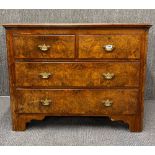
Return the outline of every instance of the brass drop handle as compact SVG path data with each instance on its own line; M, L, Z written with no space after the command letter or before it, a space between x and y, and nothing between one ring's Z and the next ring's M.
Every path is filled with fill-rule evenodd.
M110 80L114 78L115 74L113 73L111 73L107 72L109 73L104 73L102 74L105 79Z
M103 103L105 107L111 107L113 103L113 101L108 99L101 102Z
M49 45L41 44L43 45L38 45L39 49L42 51L46 51L51 47Z
M103 46L104 50L108 52L112 52L114 50L115 46L113 45L107 45Z
M40 75L42 79L48 79L52 74L48 72L43 72L38 75Z
M46 98L45 100L40 100L42 106L49 106L52 102L52 101Z

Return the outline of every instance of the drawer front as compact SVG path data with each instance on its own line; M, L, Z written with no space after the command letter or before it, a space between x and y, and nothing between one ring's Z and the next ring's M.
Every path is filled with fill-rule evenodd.
M115 89L105 90L62 90L56 89L58 90L17 90L16 96L17 94L18 112L21 113L49 113L57 115L70 115L74 114L85 115L92 115L113 114L134 114L137 112L138 96L138 90L122 90L118 89L114 90Z
M73 35L16 35L13 37L14 47L15 57L18 58L74 58L75 44L75 36Z
M25 62L18 62L15 64L16 76L16 85L17 87L28 86L39 86L70 87L108 87L117 86L115 87L123 86L138 87L139 85L139 70L140 66L139 62L129 63L131 62L109 62L99 63L81 62L77 63L73 62L59 63L46 62L46 63L42 62L38 63L32 62L27 63Z
M79 37L79 58L126 58L139 59L140 57L140 51L141 39L140 35L82 35L80 36Z

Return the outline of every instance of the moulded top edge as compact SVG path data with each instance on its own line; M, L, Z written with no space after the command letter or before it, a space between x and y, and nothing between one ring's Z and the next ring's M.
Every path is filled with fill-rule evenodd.
M14 28L23 27L21 28L28 27L56 27L54 28L58 27L62 27L60 28L67 27L71 27L75 28L82 27L119 27L136 28L149 28L153 25L149 24L143 23L39 23L41 24L37 23L9 23L7 24L3 24L1 25L5 27L6 28Z

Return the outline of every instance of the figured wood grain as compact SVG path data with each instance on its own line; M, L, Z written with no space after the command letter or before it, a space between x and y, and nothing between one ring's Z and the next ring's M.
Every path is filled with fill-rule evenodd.
M140 57L141 41L141 36L139 35L80 35L79 38L79 58L126 58L139 59ZM114 50L110 52L107 52L104 48L105 45L112 45L114 46Z
M1 25L0 29L0 37L1 35L0 44L1 45L0 52L0 59L3 61L0 61L1 65L0 66L0 74L1 72L0 81L0 95L3 96L8 96L9 94L8 76L7 69L6 53L5 34L5 29L1 26L5 23L11 27L7 29L11 29L12 24L15 26L14 29L17 29L16 26L21 25L23 25L22 29L24 30L26 25L34 25L38 23L38 27L40 23L42 25L43 25L47 23L47 27L45 28L49 29L50 24L61 23L61 25L65 24L66 22L70 24L75 23L79 25L84 22L87 22L91 25L96 24L100 22L100 24L104 24L102 23L114 25L116 23L124 23L132 25L130 29L134 30L135 24L140 23L146 23L146 22L154 25L155 21L155 10L153 9L146 9L148 10L138 9L140 10L132 9L127 10L119 9L113 10L109 9L109 10L104 9L98 10L100 9L94 10L96 9L84 10L73 9L71 10L64 9L58 10L41 10L43 9L38 10L34 9L30 10L21 9L17 10L12 9L1 9L0 12L0 21ZM154 84L155 78L155 68L154 70L155 62L154 51L155 47L154 40L154 32L155 28L154 26L150 29L149 34L149 47L148 45L149 50L147 66L147 77L145 91L145 99L153 99L154 96L155 98L155 82ZM42 31L44 30L43 26L42 28L41 27ZM31 31L32 27L28 29ZM91 26L88 28L90 29ZM122 29L122 27L119 28ZM76 23L79 22L81 23ZM113 28L115 27L110 27ZM32 28L35 29L37 28Z
M16 76L16 87L29 86L31 87L36 86L56 86L61 88L62 86L65 87L100 87L98 86L105 87L110 87L114 86L119 87L119 86L128 87L138 87L139 85L139 72L140 66L139 62L130 63L130 62L97 62L77 62L79 63L71 62L60 63L48 62L28 62L30 63L24 62L18 62L15 64ZM103 74L106 73L114 73L114 78L110 80L105 79L104 75ZM50 75L48 79L42 79L41 75L39 74L44 72L51 73L51 77Z
M28 113L30 114L24 113L19 113L17 114L18 118L17 116L18 119L15 120L13 126L13 130L16 131L25 131L27 126L26 125L33 120L42 120L47 116L51 116L51 114L49 113ZM138 115L129 115L113 114L104 114L104 116L108 116L111 120L112 121L121 121L128 124L129 126L129 130L132 132L138 132L142 131L142 125ZM65 116L79 116L79 114L64 114L64 113L61 115L59 115L60 117ZM89 116L89 114L85 115L84 114L80 114L80 116ZM102 114L100 115L93 115L94 117L101 116L102 116ZM52 114L52 116L57 116L57 114Z
M143 130L143 110L144 106L143 100L145 72L147 36L148 32L148 26L139 26L131 25L127 26L118 25L120 26L110 25L103 26L90 25L85 27L76 25L75 27L70 26L58 27L53 25L50 27L45 26L35 27L19 27L13 26L7 27L7 39L9 70L10 81L11 103L13 130L20 131L26 129L26 123L31 121L32 119L41 120L46 116L108 116L115 120L121 120L129 124L130 131L138 132ZM71 37L73 39L66 40L66 50L72 48L73 56L62 51L62 55L54 53L54 57L52 57L50 53L47 57L40 56L36 57L36 54L33 49L36 42L44 40L41 36L48 36L46 42L50 43L49 38L48 37L59 36ZM108 36L108 39L117 45L114 51L107 57L98 53L101 46L101 42L103 43L107 40L102 36ZM86 44L90 50L90 55L86 50L84 57L78 57L83 55L84 50L80 50L81 43L80 38L87 37L90 42L86 39L83 44ZM101 75L105 72L115 73L115 77L111 80L106 81ZM31 43L24 38L20 39L16 36L38 36L36 40ZM52 72L52 75L47 79L40 79L39 72ZM20 40L30 43L28 49L32 49L32 51L26 52L25 48L20 44ZM111 107L105 107L102 101L108 99L114 101ZM44 100L47 99L53 102L48 106L42 106L40 100ZM24 58L20 53L20 57L16 57L17 51L15 50L17 46L24 52ZM59 51L62 48L60 44L55 50ZM68 46L71 41L74 46L69 48ZM17 37L19 42L17 45L14 37ZM95 43L90 49L89 45L93 43ZM63 40L61 37L57 40ZM94 50L95 52L97 56L94 56ZM117 51L117 55L113 53ZM110 35L113 38L109 38Z
M8 64L9 78L10 94L10 108L11 112L12 126L13 131L14 129L18 129L19 125L17 122L18 122L18 115L16 113L17 107L15 93L16 95L15 88L15 68L14 55L13 50L12 46L13 48L12 34L9 30L5 31L7 32L6 34L7 50L7 56Z
M18 112L21 113L49 113L57 115L68 114L79 114L84 115L88 114L91 116L95 115L114 114L136 114L138 105L138 90L119 90L121 89L110 90L106 89L108 90L17 90L16 96L17 98L18 108ZM113 103L111 107L105 107L103 102L101 102L108 99L114 102ZM48 106L43 106L40 101L46 99L50 100L53 102Z
M73 35L14 35L13 39L14 45L15 58L74 58L75 42L75 36ZM43 44L50 46L48 50L46 51L42 51L37 47L40 45L45 45Z
M42 120L46 117L43 115L34 115L30 114L28 115L18 114L20 113L16 114L18 113L15 114L16 118L16 120L15 118L12 125L12 129L15 131L22 131L26 130L26 127L27 123L31 122L33 120Z

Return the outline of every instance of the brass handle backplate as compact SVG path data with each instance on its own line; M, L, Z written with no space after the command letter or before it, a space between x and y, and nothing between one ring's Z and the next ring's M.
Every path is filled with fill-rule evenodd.
M51 47L48 45L42 44L44 45L38 45L39 49L42 51L46 51Z
M50 105L52 101L48 99L44 99L46 100L40 100L42 106L49 106Z
M111 73L107 72L109 73L104 73L102 74L105 79L110 80L114 78L115 74L113 73Z
M111 107L113 103L113 101L108 99L101 102L103 103L105 107Z
M112 52L114 49L115 48L114 45L106 45L103 47L105 51L110 52Z
M40 75L42 79L48 79L52 74L48 72L43 72L38 75Z

